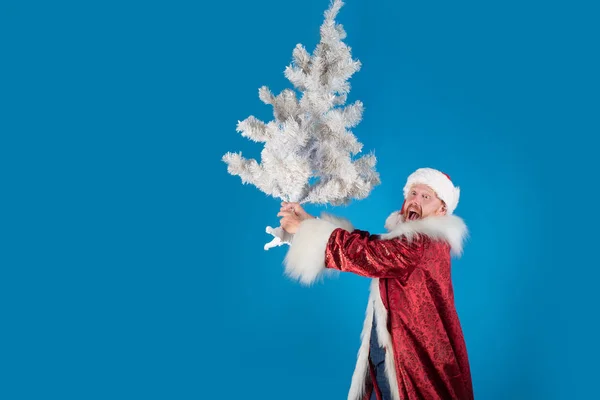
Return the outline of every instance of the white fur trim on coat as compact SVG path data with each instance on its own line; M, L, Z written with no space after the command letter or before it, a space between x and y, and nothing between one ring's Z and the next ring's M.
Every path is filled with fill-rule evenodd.
M362 332L361 333L361 345L358 352L356 366L354 371L348 396L348 400L362 400L365 393L365 382L369 367L369 363L368 359L370 351L370 337L374 315L373 296L372 290L369 298ZM372 288L373 283L379 280L376 278L372 280L371 287Z
M326 247L332 232L339 227L351 232L355 229L348 220L323 213L320 219L312 219L303 221L294 237L289 251L285 258L286 274L304 284L311 284L326 271L324 263ZM385 371L391 390L392 400L400 400L392 339L387 327L388 314L382 301L379 286L379 279L375 278L371 281L370 294L361 336L361 343L357 357L357 361L348 395L348 400L360 400L364 397L366 377L369 370L370 339L373 321L377 320L377 333L379 345L386 349ZM451 215L427 217L421 220L405 221L398 210L386 219L385 226L387 233L380 235L382 239L390 239L404 235L410 240L417 234L427 235L434 240L444 240L450 244L452 252L456 255L462 254L463 242L468 234L466 226L461 218Z
M303 221L295 235L285 260L286 274L304 284L310 284L325 272L325 251L332 232L339 227L351 232L355 229L348 220L323 213L320 219L312 219ZM365 384L369 368L369 358L371 335L374 318L377 322L377 338L380 346L385 348L385 373L391 389L392 400L400 400L400 395L392 339L387 327L388 313L383 303L379 289L379 279L375 278L371 280L370 294L361 335L361 342L347 400L362 400L365 393ZM410 240L417 234L427 235L434 240L443 240L450 244L452 252L456 255L462 254L463 242L468 234L466 225L461 218L453 215L435 216L413 221L405 221L400 212L396 210L386 219L385 226L387 233L380 235L381 239L390 239L404 235Z
M386 349L385 366L386 377L389 383L393 400L400 400L396 368L394 360L394 351L390 333L387 329L387 322L388 314L382 301L379 286L379 279L375 278L371 282L370 295L361 337L361 345L358 352L357 361L349 393L348 400L362 400L365 393L365 382L369 367L368 359L370 350L370 338L374 317L377 322L377 333L379 345ZM426 235L435 240L443 240L449 243L454 254L461 255L463 247L463 241L468 234L466 226L462 219L453 215L428 217L421 220L405 221L399 211L391 214L386 220L385 227L388 233L381 235L381 239L390 239L404 235L410 240L417 234Z
M388 233L381 235L381 239L390 239L395 237L406 236L409 240L416 234L423 234L435 240L443 240L450 244L453 255L458 256L462 255L464 241L468 236L468 232L465 222L459 217L454 215L432 216L421 219L410 221L405 221L398 210L389 216L386 220L385 227Z
M370 337L374 318L377 322L377 336L380 347L385 348L386 353L385 358L385 373L391 390L392 400L400 400L393 346L390 333L387 329L387 311L382 301L379 286L379 278L374 278L371 283L369 299L365 319L361 336L361 345L358 353L356 367L353 374L351 385L348 396L348 400L362 400L365 393L365 386L366 378L369 368Z
M323 213L319 219L310 219L302 221L298 230L294 235L289 249L284 261L285 267L285 274L291 278L298 281L303 284L310 285L320 277L326 271L325 264L325 254L328 241L331 235L335 229L341 228L351 232L355 229L348 220ZM331 271L332 274L339 271Z

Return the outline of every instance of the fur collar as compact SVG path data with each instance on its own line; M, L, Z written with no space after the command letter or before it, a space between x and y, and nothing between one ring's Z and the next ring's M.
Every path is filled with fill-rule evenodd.
M422 234L431 238L445 241L451 246L451 250L454 255L458 256L462 255L463 247L463 243L468 236L468 231L466 225L462 219L454 215L436 216L428 217L424 219L412 221L405 221L398 210L387 218L385 224L385 229L389 232L381 235L381 239L389 239L401 236L406 236L409 240L416 234Z

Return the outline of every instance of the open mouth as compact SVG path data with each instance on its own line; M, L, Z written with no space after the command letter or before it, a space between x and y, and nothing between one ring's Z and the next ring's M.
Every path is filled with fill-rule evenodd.
M407 219L410 220L416 220L420 218L420 214L416 211L412 210L409 210L407 214Z

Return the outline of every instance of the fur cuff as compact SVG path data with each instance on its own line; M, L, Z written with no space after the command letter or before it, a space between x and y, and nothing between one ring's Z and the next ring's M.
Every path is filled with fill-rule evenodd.
M344 218L334 216L334 215L323 212L320 218L324 220L328 221L332 223L338 227L350 232L354 230L352 223L348 220Z
M348 220L323 213L320 219L309 219L302 222L293 239L285 259L285 274L294 280L298 280L301 284L310 285L320 277L325 271L325 253L328 241L331 235L335 229L341 228L351 232L355 229Z

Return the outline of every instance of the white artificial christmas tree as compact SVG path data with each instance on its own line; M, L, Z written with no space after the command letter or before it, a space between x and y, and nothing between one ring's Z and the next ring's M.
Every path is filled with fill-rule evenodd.
M379 176L375 169L376 159L372 153L353 160L363 147L349 129L354 127L362 120L363 106L359 100L350 105L345 105L350 88L348 81L351 76L360 69L361 63L352 59L350 48L342 41L347 37L343 27L334 21L343 4L342 0L333 0L325 14L325 20L320 28L321 40L311 57L301 43L293 50L293 63L285 69L285 76L301 94L299 100L294 90L286 89L275 97L265 85L259 89L259 98L265 103L273 106L275 120L265 123L252 116L238 123L237 130L242 136L264 144L260 163L253 159L245 159L241 153L228 153L222 156L230 174L240 176L244 184L252 184L267 195L289 202L338 205L347 204L353 199L364 199L379 182ZM275 228L267 227L267 232L275 237L264 249L290 243L292 238L281 227Z

